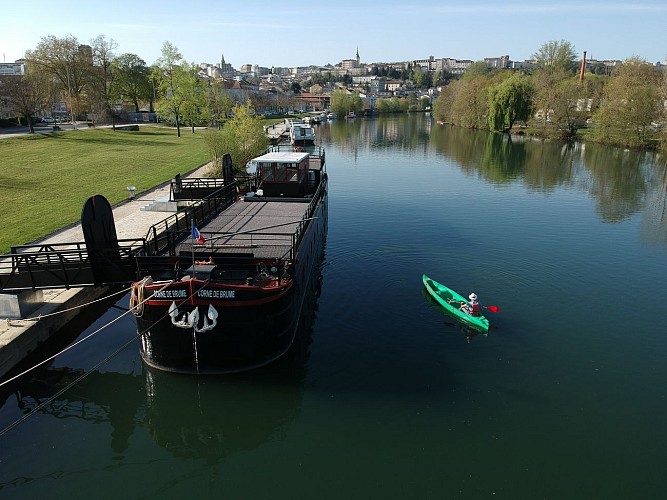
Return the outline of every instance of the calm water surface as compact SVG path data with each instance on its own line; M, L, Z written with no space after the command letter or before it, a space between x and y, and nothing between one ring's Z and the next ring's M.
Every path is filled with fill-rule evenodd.
M664 320L667 297L667 170L660 156L589 145L520 140L437 126L425 115L322 124L315 132L326 150L330 184L329 231L324 260L293 352L270 367L239 376L199 378L148 371L141 363L136 342L98 367L99 363L135 336L135 322L130 315L0 394L0 429L11 424L54 394L53 402L0 437L0 498L22 498L46 493L58 498L607 498L656 498L663 497L667 368ZM483 304L500 306L488 335L474 335L449 318L426 296L421 283L422 272L466 294L474 290ZM109 303L71 326L71 337L86 336L123 312ZM56 394L87 370L91 374L74 387ZM126 296L116 306L127 307Z

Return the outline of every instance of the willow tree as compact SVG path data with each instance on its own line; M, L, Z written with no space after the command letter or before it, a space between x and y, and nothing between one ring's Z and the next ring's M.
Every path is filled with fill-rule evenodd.
M505 80L489 89L488 98L488 106L489 112L488 116L489 124L489 128L496 131L511 130L516 121L526 121L530 116L534 91L533 85L530 79L524 75L516 73Z

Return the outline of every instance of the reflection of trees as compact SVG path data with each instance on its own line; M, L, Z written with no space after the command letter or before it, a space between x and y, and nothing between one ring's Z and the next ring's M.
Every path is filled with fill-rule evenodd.
M663 164L662 166L653 170L654 174L649 180L652 187L655 187L647 194L645 216L641 221L640 232L643 239L651 243L658 245L662 245L667 249L667 165Z
M560 186L569 186L589 194L596 200L598 212L604 222L616 222L624 220L647 207L646 215L650 220L641 222L651 239L667 239L667 220L665 213L666 195L664 162L653 153L626 150L598 144L588 144L548 140L537 140L445 125L431 128L431 118L419 113L383 116L370 120L360 119L350 122L340 121L323 128L343 151L352 151L356 154L361 150L420 151L430 149L451 160L467 173L474 173L495 184L519 182L532 191L551 192Z
M421 113L404 113L382 115L370 119L358 118L351 120L339 119L318 130L323 141L327 139L334 143L343 151L356 153L361 150L407 150L424 149L428 143L432 120L429 114Z
M598 211L603 219L608 222L616 222L626 219L635 213L641 210L648 186L642 167L647 164L645 153L587 143L583 157L586 167L591 172L592 182L590 193L598 201Z

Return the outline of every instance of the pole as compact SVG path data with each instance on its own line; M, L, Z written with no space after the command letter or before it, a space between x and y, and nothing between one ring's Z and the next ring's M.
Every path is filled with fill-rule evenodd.
M195 235L194 230L195 227L194 216L192 220L191 235L192 255L192 278L194 278L196 274L195 269L194 244L195 246L194 233Z

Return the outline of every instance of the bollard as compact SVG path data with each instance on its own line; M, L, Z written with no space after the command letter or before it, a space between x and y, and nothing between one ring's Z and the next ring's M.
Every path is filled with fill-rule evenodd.
M129 199L134 199L135 196L136 188L135 186L129 186L127 187Z

